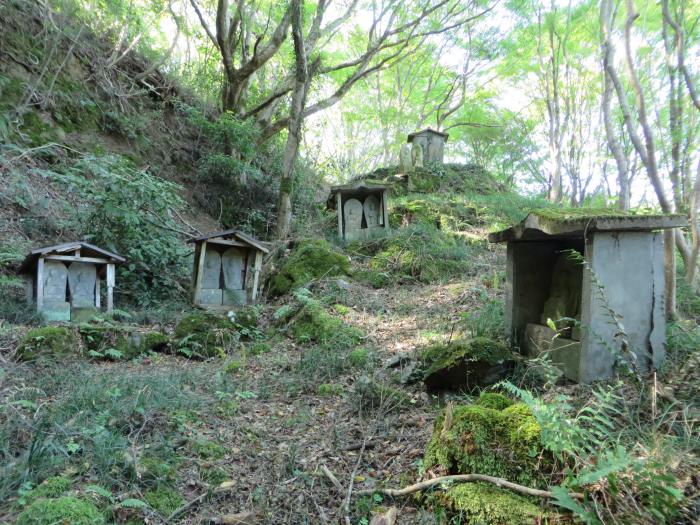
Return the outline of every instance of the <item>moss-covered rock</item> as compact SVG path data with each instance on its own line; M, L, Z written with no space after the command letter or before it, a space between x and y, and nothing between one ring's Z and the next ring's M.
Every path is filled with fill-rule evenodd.
M431 346L422 351L421 358L425 370L424 377L424 383L429 390L461 389L469 390L490 385L502 379L511 369L514 364L514 356L505 344L485 337L478 337L471 339L460 339L445 343L438 343Z
M162 486L157 488L146 491L144 495L145 501L156 511L163 516L168 516L183 505L185 502L184 498L177 492L173 488Z
M175 329L173 338L176 351L192 357L205 358L223 356L227 347L238 339L238 333L235 324L229 319L210 312L198 312L186 316L180 320Z
M17 525L52 525L59 524L82 525L99 525L105 523L105 518L94 504L86 500L68 496L64 496L56 499L38 499L26 508L17 518Z
M160 332L148 332L142 335L141 347L144 352L166 352L170 346L170 338L166 335Z
M445 507L448 513L458 517L466 523L473 523L481 525L533 525L541 523L545 516L544 512L540 507L523 497L503 489L484 483L463 483L450 488L446 493L438 497L439 504Z
M353 347L361 341L364 335L360 329L347 325L342 319L335 317L328 312L320 302L313 300L303 305L291 324L291 332L295 339L302 343L307 343L311 342L339 349L347 349Z
M294 247L289 255L282 263L279 269L270 281L269 291L272 296L284 295L293 289L301 287L315 278L345 275L349 274L350 267L348 257L341 253L334 250L330 244L323 240L302 240Z
M510 406L514 403L511 399L504 395L499 393L489 392L482 392L479 397L475 402L477 405L497 410L502 410Z
M80 349L80 345L79 340L75 332L70 327L54 326L46 326L29 330L21 340L17 349L17 357L23 360L32 360L42 356L60 357L78 353Z
M140 338L131 336L135 329L129 326L107 323L84 323L79 326L79 332L82 338L86 350L91 357L118 360L129 359L137 356L141 354L143 350L140 342Z
M239 309L234 313L234 317L232 320L243 329L251 330L257 327L259 319L259 313L257 308L253 306L248 306Z
M424 461L425 468L448 474L459 474L478 473L499 477L528 486L545 488L550 481L553 459L540 442L541 429L527 406L521 403L513 403L500 410L479 404L448 406L436 420L432 436L427 446ZM495 398L490 396L482 399L483 404L494 405Z

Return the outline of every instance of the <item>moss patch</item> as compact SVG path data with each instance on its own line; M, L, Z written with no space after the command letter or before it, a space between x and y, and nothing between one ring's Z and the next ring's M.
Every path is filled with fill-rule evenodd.
M269 288L270 294L274 296L283 295L293 289L301 287L316 278L334 276L347 275L350 269L348 257L334 250L328 242L321 240L305 240L299 242L293 249L290 254L283 262L279 270L271 279Z
M175 328L174 339L176 350L186 355L202 358L221 356L225 354L225 348L237 340L238 336L236 325L227 318L219 316L209 312L197 312L182 318Z
M145 501L155 510L163 516L168 516L183 505L185 502L184 498L174 490L168 487L160 487L158 488L149 490L145 492L144 497Z
M317 343L327 347L332 347L338 349L348 349L359 343L364 336L363 332L359 329L348 325L340 319L330 314L318 300L308 299L302 304L291 325L291 332L295 339L302 343Z
M477 337L472 339L460 339L445 343L435 344L423 350L421 354L421 360L425 369L424 380L427 387L431 389L438 389L461 388L469 389L491 385L504 377L513 365L513 355L504 343L484 337Z
M152 351L155 352L162 352L167 351L170 345L170 338L165 334L158 332L148 332L142 336L142 348L144 352Z
M132 341L131 337L132 328L127 326L104 324L90 324L86 323L79 326L79 332L83 340L86 349L91 357L111 359L114 360L134 358L142 352L141 346Z
M502 394L490 392L482 392L475 403L477 405L497 410L502 410L514 404L513 401L509 398Z
M72 483L70 479L62 476L55 476L46 479L40 484L26 495L24 499L29 503L41 498L56 498L65 494L71 487Z
M542 523L544 512L536 505L527 499L518 495L491 485L482 483L465 483L454 486L443 495L438 498L442 504L450 513L462 519L466 518L465 523L477 523L481 525L532 525Z
M105 523L105 519L96 506L91 502L73 497L66 496L55 499L38 499L19 515L17 519L17 525L50 525L67 523L73 525L99 525Z
M79 341L74 331L67 327L58 327L49 326L30 329L21 340L17 350L17 357L23 360L30 360L35 359L40 356L45 356L60 357L78 353L80 346Z
M540 441L541 429L527 406L521 403L513 403L501 410L487 407L480 404L448 406L436 420L433 433L426 449L424 464L427 469L436 469L439 473L456 474L478 473L495 476L529 486L545 488L550 482L553 459L550 453L546 452ZM483 404L496 404L493 397L483 399Z

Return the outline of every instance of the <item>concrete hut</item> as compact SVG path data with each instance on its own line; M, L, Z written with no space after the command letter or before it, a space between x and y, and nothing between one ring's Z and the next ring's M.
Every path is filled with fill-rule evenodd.
M37 249L30 252L21 265L19 272L25 276L27 301L31 304L35 304L38 311L46 321L70 321L79 322L88 320L102 308L102 280L106 280L106 312L111 312L113 308L113 292L115 284L115 265L125 262L126 258L83 241L76 241Z
M269 252L269 245L241 231L231 229L200 236L189 240L195 247L193 278L193 301L195 305L210 308L228 308L253 304L257 299L263 256Z
M687 222L684 217L668 215L645 216L617 215L602 211L600 215L552 210L539 210L530 214L518 225L489 235L489 242L507 243L507 277L506 322L512 343L524 353L534 356L546 351L568 378L580 382L589 382L610 377L619 354L633 360L640 371L646 371L659 366L665 356L664 265L663 235L659 230L684 226Z
M348 240L369 239L381 232L387 232L389 228L387 200L388 185L384 184L365 181L356 182L332 187L328 204L331 209L337 210L338 222L338 236Z
M423 130L409 134L407 138L407 143L421 146L423 154L422 163L429 164L443 164L444 148L449 136L448 134L428 128Z

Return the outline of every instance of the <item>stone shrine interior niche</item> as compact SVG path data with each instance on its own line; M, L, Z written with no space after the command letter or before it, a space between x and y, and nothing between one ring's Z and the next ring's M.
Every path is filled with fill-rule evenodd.
M380 202L376 195L370 195L366 197L363 205L363 209L366 227L372 229L382 225L382 215Z
M224 252L222 259L222 263L224 275L225 288L233 290L238 290L243 289L245 272L245 255L241 250L234 248L230 248Z
M384 221L382 203L379 197L375 194L370 194L365 196L359 195L350 197L343 202L343 215L344 235L345 239L349 240L368 239L378 230L384 228Z
M68 272L68 278L70 290L71 305L75 307L85 308L94 307L95 303L95 288L97 277L97 270L95 265L81 262L74 262L69 265Z

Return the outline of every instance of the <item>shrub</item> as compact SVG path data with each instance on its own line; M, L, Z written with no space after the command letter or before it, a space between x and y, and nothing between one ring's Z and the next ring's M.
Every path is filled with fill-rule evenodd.
M323 240L305 240L299 242L292 250L288 257L282 262L279 269L270 281L269 291L272 296L282 295L292 290L304 286L316 278L345 275L349 273L349 261L348 257L334 250L328 242Z
M105 519L96 506L91 502L73 497L65 496L55 499L38 499L33 503L17 517L17 525L53 525L59 523L68 523L72 525L99 525L105 523Z
M71 328L59 326L46 326L29 330L21 340L17 349L17 357L23 360L30 360L35 359L40 356L63 357L71 354L78 354L80 347L78 338L75 333Z

